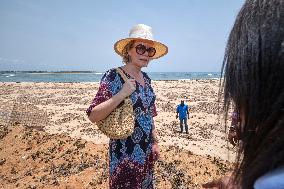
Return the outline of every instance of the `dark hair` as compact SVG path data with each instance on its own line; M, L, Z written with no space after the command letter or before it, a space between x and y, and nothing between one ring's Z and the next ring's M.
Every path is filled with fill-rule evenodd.
M222 75L224 78L221 91L224 93L224 112L226 121L232 101L241 115L241 131L242 141L239 147L234 178L240 185L244 189L251 189L257 178L271 170L276 168L284 164L284 59L284 0L246 0L237 17L229 37L222 68Z
M132 40L126 45L125 46L122 51L123 57L123 62L126 64L130 62L131 60L131 58L128 53L130 49L131 50L133 47L135 42L136 41Z

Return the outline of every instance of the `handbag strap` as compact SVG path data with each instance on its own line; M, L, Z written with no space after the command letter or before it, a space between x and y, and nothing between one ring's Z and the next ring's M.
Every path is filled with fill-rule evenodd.
M129 79L127 77L120 68L116 68L117 73L122 77L125 82Z

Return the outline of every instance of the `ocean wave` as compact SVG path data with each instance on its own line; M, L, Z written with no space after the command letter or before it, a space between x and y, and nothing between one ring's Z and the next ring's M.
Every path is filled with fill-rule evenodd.
M9 77L14 77L16 75L14 74L1 74L2 76Z

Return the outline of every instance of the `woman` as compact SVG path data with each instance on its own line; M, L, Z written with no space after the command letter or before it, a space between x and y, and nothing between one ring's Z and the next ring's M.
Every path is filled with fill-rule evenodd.
M236 167L231 177L225 177L219 180L208 183L202 186L208 188L213 187L222 188L261 189L284 189L284 0L247 0L240 11L230 34L226 50L223 68L224 78L223 86L225 115L227 116L230 105L232 100L240 114L241 136Z
M157 115L155 104L155 96L150 79L145 72L140 71L143 67L147 67L149 62L153 59L156 59L167 54L168 48L161 43L154 40L151 27L139 23L130 30L129 38L123 39L116 42L114 46L115 52L122 56L125 65L120 68L129 79L126 83L117 73L115 69L111 69L105 73L101 81L99 89L92 103L87 111L90 120L94 123L107 117L127 96L131 95L135 117L135 122L134 133L126 139L122 140L118 140L110 139L109 151L110 167L110 188L129 188L133 189L148 188L153 188L153 171L154 161L158 159L159 155L158 143L155 131L153 117Z

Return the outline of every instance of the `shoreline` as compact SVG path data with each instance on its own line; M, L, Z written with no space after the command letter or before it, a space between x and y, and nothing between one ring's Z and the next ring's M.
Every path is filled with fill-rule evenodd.
M0 81L0 84L5 84L5 83L9 84L18 83L61 83L65 84L63 83L69 84L67 83L72 83L81 84L79 83L85 84L96 83L100 83L100 81L85 81L81 82L83 81L73 82L64 82L48 81L41 81L37 82L33 81ZM197 81L210 81L210 80L214 81L218 80L219 82L220 78L205 78L203 79L177 79L175 80L171 79L159 80L155 80L151 79L151 81L156 82L180 82Z

